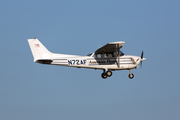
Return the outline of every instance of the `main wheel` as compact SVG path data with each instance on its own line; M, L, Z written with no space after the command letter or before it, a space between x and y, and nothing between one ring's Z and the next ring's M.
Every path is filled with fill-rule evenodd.
M112 76L112 72L110 71L108 71L106 72L107 76L108 77Z
M133 79L134 78L134 74L130 73L129 76L130 79Z
M105 79L107 78L107 74L106 73L102 73L101 76L104 80Z

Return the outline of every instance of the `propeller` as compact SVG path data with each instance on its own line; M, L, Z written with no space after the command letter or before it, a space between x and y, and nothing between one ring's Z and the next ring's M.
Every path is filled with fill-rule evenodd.
M140 67L142 68L143 55L144 54L143 50L141 54L141 58Z

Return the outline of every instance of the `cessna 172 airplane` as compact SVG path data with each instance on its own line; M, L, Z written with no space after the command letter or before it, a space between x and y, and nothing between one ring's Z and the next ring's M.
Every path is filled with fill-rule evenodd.
M105 79L106 78L112 76L112 71L119 70L128 70L129 72L129 77L131 80L134 76L130 71L130 70L138 67L140 63L141 64L143 63L141 62L147 59L145 58L143 58L143 51L140 58L139 56L126 55L122 52L120 50L123 46L126 43L122 41L112 42L107 44L97 50L93 53L91 53L86 56L69 55L65 54L58 54L50 52L37 38L34 39L28 39L29 44L34 58L34 62L44 64L73 67L82 68L98 69L103 70L103 74L102 72L101 77Z

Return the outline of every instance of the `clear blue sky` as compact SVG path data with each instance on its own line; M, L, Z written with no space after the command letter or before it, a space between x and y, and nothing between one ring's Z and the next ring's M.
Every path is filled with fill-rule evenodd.
M33 0L29 1L19 0L0 0L0 53L1 57L0 68L0 119L3 120L180 120L180 81L179 77L180 59L180 0L128 0L124 1L116 0L92 0L88 1L82 0L69 1L65 0ZM124 41L126 42L122 50L125 54L134 55L141 55L142 50L144 50L144 57L148 58L143 63L143 67L132 71L136 77L132 80L128 79L128 71L114 71L112 77L104 81L100 76L102 72L101 70L82 69L44 65L33 63L33 58L27 40L35 37L36 37L52 52L69 54L85 55L95 50L109 42L118 41Z

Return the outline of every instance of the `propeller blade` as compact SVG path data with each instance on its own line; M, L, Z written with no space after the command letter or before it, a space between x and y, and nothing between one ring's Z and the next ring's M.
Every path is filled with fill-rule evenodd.
M144 52L142 50L141 57L141 61L143 58L143 56ZM140 67L142 68L142 60L140 63Z
M143 59L143 52L142 50L141 59Z

